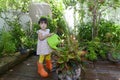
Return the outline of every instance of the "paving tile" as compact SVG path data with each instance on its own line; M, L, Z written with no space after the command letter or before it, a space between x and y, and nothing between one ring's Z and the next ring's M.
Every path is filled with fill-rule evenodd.
M91 66L88 64L85 65L87 66L86 69L85 74L82 80L120 80L120 63L114 64L107 61L99 61L93 64L95 65L94 68L88 66Z
M7 72L5 73L7 74L2 75L0 78L0 80L58 80L58 78L56 72L49 72L49 77L47 78L43 78L39 76L41 75L38 75L37 70L37 64L36 63L38 59L38 56L33 56L29 58L25 61L20 64L19 64L11 69Z
M44 78L40 77L41 76L37 74L37 63L36 65L38 58L38 56L33 56L29 58L20 64L19 64L13 68L11 69L5 74L0 77L0 80L58 80L58 78L56 72L49 72L49 74L50 74L48 78ZM82 73L81 76L81 80L120 80L120 63L114 64L115 63L111 63L107 61L98 61L94 63L90 63L84 64L85 68L85 73Z

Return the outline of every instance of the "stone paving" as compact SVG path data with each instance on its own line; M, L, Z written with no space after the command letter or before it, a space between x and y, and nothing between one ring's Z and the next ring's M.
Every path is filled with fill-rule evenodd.
M47 78L41 78L37 73L37 66L36 61L37 63L38 56L33 56L29 58L25 61L24 61L20 64L19 64L12 69L11 69L5 74L1 76L0 75L0 80L58 80L58 79L57 75L55 71L51 72L49 72L49 77ZM113 63L106 61L98 61L94 63L88 63L90 62L85 63L84 68L85 66L85 73L82 72L81 78L82 76L81 80L120 80L120 63Z
M113 63L106 61L97 61L99 62L92 63L88 63L84 66L86 66L85 69L85 73L80 76L82 76L82 80L120 80L120 63Z
M57 78L57 74L54 72L49 72L49 77L48 78L44 78L40 77L37 73L37 66L36 61L37 63L38 56L33 56L29 58L25 61L24 61L20 64L16 66L12 69L11 69L7 72L5 73L7 74L2 75L0 78L0 80L59 80Z

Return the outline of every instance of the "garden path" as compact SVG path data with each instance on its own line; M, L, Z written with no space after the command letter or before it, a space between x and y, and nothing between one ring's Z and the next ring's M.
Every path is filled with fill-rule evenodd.
M88 63L84 66L87 66L85 68L85 72L87 73L83 74L82 75L82 80L120 80L120 63L114 63L106 61L98 61L94 63L89 63L88 65Z
M55 71L51 72L48 73L50 73L48 78L44 78L40 77L37 73L37 63L36 65L38 57L39 56L31 56L31 57L21 63L17 65L13 68L11 69L7 72L5 73L7 74L2 75L0 78L0 80L58 80L57 77L57 73L56 75Z
M36 63L38 59L38 56L34 56L36 55L32 56L24 61L20 64L16 65L15 67L11 69L5 74L0 77L0 80L58 80L58 79L57 75L55 71L51 72L50 73L49 77L47 78L41 78L37 73L37 65ZM81 74L82 78L81 80L120 80L120 63L113 63L106 61L98 61L94 63L86 63L85 66L85 73L86 71L85 75L83 72L82 75Z

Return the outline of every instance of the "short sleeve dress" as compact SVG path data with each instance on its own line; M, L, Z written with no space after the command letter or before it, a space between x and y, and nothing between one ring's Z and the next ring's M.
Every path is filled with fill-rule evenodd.
M41 40L38 38L37 49L37 53L35 54L40 55L46 55L51 53L52 51L52 50L48 44L47 41L47 39ZM37 33L42 33L43 36L47 34L49 34L50 30L51 29L47 29L44 31L40 29L40 30L37 31Z

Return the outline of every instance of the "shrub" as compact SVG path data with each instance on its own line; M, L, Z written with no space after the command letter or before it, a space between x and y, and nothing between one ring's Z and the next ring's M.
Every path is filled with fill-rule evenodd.
M1 30L1 33L0 38L1 36L0 41L0 45L1 43L0 48L0 56L6 55L10 55L14 53L16 50L15 41L14 43L12 35L8 32L3 30L2 32Z

